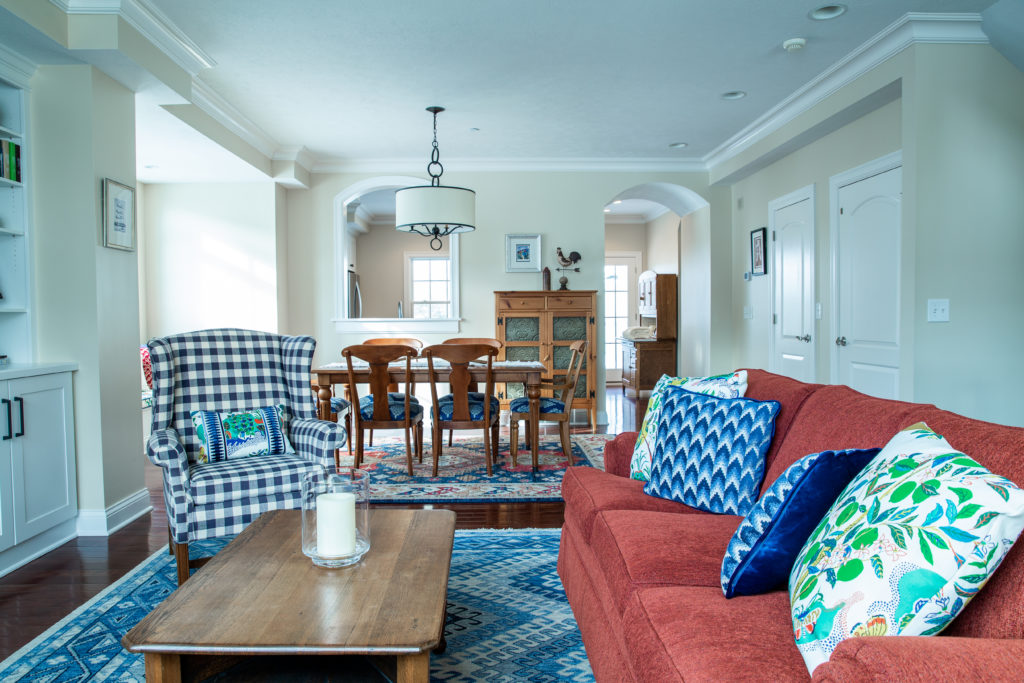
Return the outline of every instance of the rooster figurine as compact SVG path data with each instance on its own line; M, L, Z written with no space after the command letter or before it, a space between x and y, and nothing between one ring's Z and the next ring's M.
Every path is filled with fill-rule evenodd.
M577 251L571 251L567 258L563 253L562 249L559 246L556 251L557 260L561 267L557 270L570 270L575 272L579 272L579 267L572 267L581 260L581 256Z

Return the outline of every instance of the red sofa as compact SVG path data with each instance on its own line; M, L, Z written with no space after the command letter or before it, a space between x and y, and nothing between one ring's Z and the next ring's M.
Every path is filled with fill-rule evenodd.
M598 681L803 680L810 678L793 638L787 591L725 599L719 581L722 558L741 517L710 514L642 493L643 483L627 478L636 432L619 434L605 449L605 471L588 468L569 468L564 480L565 517L557 566ZM830 449L883 446L899 430L921 420L992 471L1024 486L1024 429L981 422L926 405L871 398L844 386L808 384L759 370L748 370L748 398L780 401L773 443L768 451L763 491L790 465L804 455ZM844 641L814 675L814 681L847 681L1024 680L1024 543L1016 544L992 579L943 634L935 637L868 637Z

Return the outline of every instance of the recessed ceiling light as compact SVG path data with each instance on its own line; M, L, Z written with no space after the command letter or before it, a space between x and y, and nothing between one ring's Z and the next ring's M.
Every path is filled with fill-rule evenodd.
M669 144L669 148L677 149L681 149L687 147L689 143L683 142L674 142Z
M741 99L745 97L747 93L745 91L737 90L729 91L722 94L721 98L725 100L736 100Z
M606 213L610 213L611 211L611 209L609 208L605 208L604 211Z
M783 49L788 52L794 52L802 50L806 45L806 40L802 38L790 38L783 42L782 45Z
M845 13L847 9L846 5L840 4L830 4L821 6L811 11L808 16L814 20L821 21L833 19L838 17Z
M622 200L614 200L612 203L617 205L622 203Z

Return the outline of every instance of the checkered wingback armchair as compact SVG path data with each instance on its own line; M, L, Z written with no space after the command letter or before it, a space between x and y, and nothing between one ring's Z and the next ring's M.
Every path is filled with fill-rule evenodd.
M148 342L153 367L154 385L152 431L147 443L147 456L162 469L171 548L176 557L180 584L189 576L188 542L236 533L265 511L300 507L301 477L316 467L334 465L334 451L345 444L346 432L339 424L315 419L315 403L310 388L310 369L316 341L309 336L287 336L237 329L209 329L153 339ZM190 415L194 410L236 412L280 404L286 406L288 437L297 453L259 456L204 463L196 463L200 444Z

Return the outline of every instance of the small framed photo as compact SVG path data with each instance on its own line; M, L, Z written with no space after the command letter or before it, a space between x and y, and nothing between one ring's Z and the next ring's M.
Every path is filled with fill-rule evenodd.
M128 251L134 251L136 247L135 241L136 233L135 210L135 193L134 189L110 179L106 178L102 181L102 232L103 246Z
M764 275L767 273L767 251L766 236L767 230L765 226L752 231L750 239L751 261L751 275Z
M506 272L541 272L541 237L538 233L534 235L506 235Z

